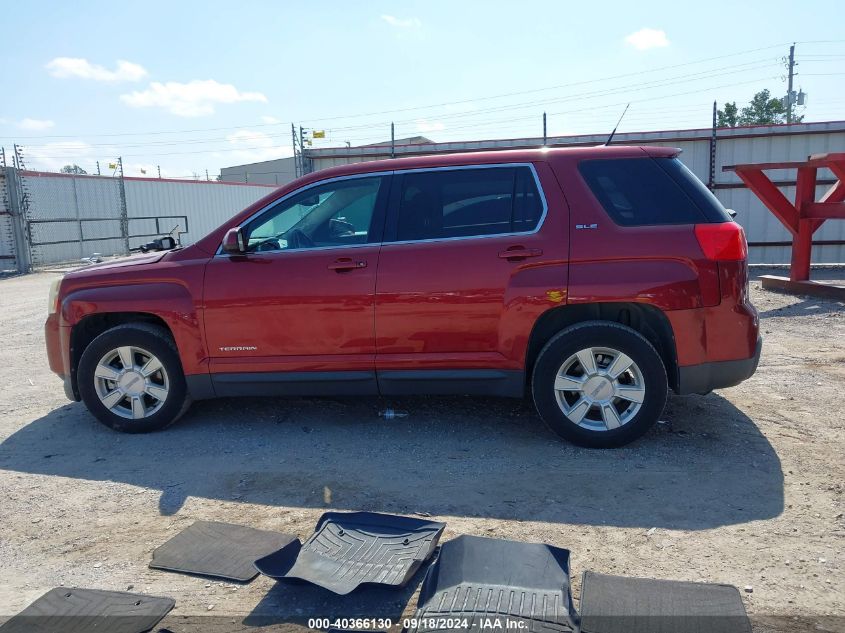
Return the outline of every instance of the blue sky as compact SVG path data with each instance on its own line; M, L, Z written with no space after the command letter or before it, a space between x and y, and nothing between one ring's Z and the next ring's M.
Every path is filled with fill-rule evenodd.
M783 62L790 42L797 41L798 86L809 95L806 120L845 120L845 44L838 1L741 3L499 1L427 2L234 2L54 3L12 3L4 8L4 57L0 72L0 145L22 144L29 167L54 169L74 161L90 172L123 155L127 175L153 175L160 164L164 176L214 175L223 166L290 155L290 122L328 133L315 146L353 145L388 140L391 119L396 122L396 138L423 134L437 141L539 136L542 112L547 111L549 134L609 132L628 100L633 103L619 131L708 127L713 100L745 102L762 87L784 95Z

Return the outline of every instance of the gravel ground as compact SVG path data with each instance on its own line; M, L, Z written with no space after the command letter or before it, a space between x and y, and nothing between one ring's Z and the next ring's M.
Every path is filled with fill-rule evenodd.
M196 519L228 521L307 536L326 509L426 513L448 524L444 540L464 533L554 544L572 550L573 589L577 599L582 571L731 584L739 587L756 631L839 630L845 629L845 501L845 419L842 395L845 379L845 306L839 303L765 292L753 281L753 300L761 313L765 344L758 374L744 384L706 396L671 397L661 421L646 437L623 449L596 452L566 444L547 431L526 402L472 398L362 399L270 399L209 401L196 404L179 424L161 434L122 436L98 424L80 404L65 401L60 383L47 368L42 331L50 273L0 280L0 389L0 615L12 615L56 585L135 591L173 597L178 604L162 624L175 631L303 630L309 617L389 616L396 623L413 608L421 572L404 592L369 591L341 598L309 586L278 586L263 576L244 586L147 569L152 550ZM409 417L386 422L376 414L386 403L409 412Z

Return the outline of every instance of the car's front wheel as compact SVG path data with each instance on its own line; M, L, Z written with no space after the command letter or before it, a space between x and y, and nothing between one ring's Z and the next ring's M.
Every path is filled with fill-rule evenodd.
M666 371L660 355L651 343L635 330L617 323L592 321L574 325L561 331L548 342L539 354L532 373L532 395L540 416L555 433L578 445L599 448L617 447L628 443L644 434L657 420L664 407L668 390Z
M168 332L160 327L144 323L118 325L97 336L83 352L78 368L77 379L80 394L87 407L96 418L114 430L130 433L142 433L162 429L176 421L187 409L190 402L178 352Z

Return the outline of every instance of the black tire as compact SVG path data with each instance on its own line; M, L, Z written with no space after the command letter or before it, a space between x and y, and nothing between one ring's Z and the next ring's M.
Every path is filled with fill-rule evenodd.
M80 360L77 373L77 381L80 395L87 408L100 422L117 431L128 433L143 433L161 430L174 423L188 408L191 402L187 392L187 386L178 352L172 337L163 327L145 323L133 323L116 326L97 336L85 349ZM110 351L125 346L134 346L150 352L159 360L167 373L170 388L160 408L148 417L137 419L128 419L114 413L101 402L96 390L94 372L101 358Z
M592 448L610 448L625 445L642 436L655 424L665 405L668 388L666 370L661 357L652 344L635 330L617 323L600 321L589 321L570 326L557 334L543 347L534 365L531 381L531 389L534 402L539 414L550 429L563 438L577 445ZM645 388L645 395L639 409L631 419L621 426L612 430L596 430L584 428L567 418L558 402L554 386L556 377L564 362L574 354L587 348L603 348L620 351L632 359L639 369Z

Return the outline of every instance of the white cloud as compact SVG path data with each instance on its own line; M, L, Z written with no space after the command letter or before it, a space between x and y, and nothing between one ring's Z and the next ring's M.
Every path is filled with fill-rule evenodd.
M632 46L638 50L645 50L662 47L667 47L670 43L666 35L665 31L657 29L644 28L625 37L625 42Z
M111 70L99 65L94 64L83 58L59 57L48 62L45 66L51 75L58 78L79 78L105 82L138 81L145 77L148 73L143 67L137 64L123 60L118 60L116 68Z
M238 102L267 102L266 96L259 92L240 92L232 84L222 84L214 80L194 80L186 83L170 82L164 83L152 82L147 90L121 95L120 99L129 106L137 108L156 107L163 108L178 116L191 117L206 116L214 113L214 105L221 103L226 104Z
M416 130L421 133L428 133L436 131L441 131L445 129L445 125L441 122L435 121L431 121L424 119L420 119L415 122Z
M44 120L28 118L25 118L18 123L18 127L25 130L45 130L54 127L55 123L51 120Z
M383 21L392 26L398 28L418 28L422 26L420 19L416 17L406 18L401 18L391 15L384 14L380 16Z
M271 116L265 116L267 115L261 117L262 122L270 125L279 124L283 122L279 119L275 117Z
M231 149L225 152L215 152L211 155L230 165L255 162L292 156L293 152L290 146L278 145L272 136L262 132L242 130L227 136L227 141Z
M95 160L92 147L85 142L76 140L49 143L35 147L24 146L23 150L26 165L29 169L49 171L57 171L63 166L69 164L78 164L89 173L96 173Z

